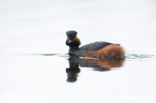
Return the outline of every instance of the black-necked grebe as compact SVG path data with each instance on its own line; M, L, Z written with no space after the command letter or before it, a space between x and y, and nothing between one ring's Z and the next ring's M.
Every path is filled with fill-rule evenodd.
M66 34L67 36L66 45L68 45L70 49L69 50L69 54L70 54L78 56L86 57L97 58L123 58L125 56L125 52L121 46L119 45L121 44L116 44L107 42L103 42L103 41L91 43L80 47L79 46L81 43L78 37L77 36L77 32L73 30L69 30L71 31L67 31Z

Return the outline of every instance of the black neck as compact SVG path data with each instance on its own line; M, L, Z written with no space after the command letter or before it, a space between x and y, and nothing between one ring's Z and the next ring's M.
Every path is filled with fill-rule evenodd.
M77 50L80 48L78 47L70 47L69 51L70 50L74 50L72 51Z

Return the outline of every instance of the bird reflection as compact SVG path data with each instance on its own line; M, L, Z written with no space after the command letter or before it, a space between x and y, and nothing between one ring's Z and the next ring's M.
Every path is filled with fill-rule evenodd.
M87 59L81 58L74 56L70 55L70 56L68 60L69 64L69 68L66 68L67 77L67 81L69 82L73 82L77 81L78 75L80 73L80 69L79 66L82 67L88 67L93 68L93 70L102 72L103 71L109 71L113 69L111 68L115 68L123 66L123 64L125 60L123 59L106 59L108 60L100 59Z

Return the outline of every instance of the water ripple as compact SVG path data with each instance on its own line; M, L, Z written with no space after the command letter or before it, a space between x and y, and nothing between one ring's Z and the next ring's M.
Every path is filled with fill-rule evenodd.
M154 55L150 54L138 54L134 53L130 53L126 55L126 58L129 59L145 59L154 57Z

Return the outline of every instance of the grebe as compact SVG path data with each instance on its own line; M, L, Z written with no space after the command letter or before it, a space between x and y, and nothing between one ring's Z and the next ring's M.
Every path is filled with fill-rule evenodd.
M96 58L109 59L107 58L114 59L119 58L123 58L125 57L125 53L124 49L119 45L121 44L116 44L107 42L99 41L100 42L95 42L79 47L79 46L81 43L78 37L77 36L77 32L73 30L69 30L71 31L67 31L66 34L67 36L66 45L68 45L70 49L69 50L69 54L77 56L85 57Z

